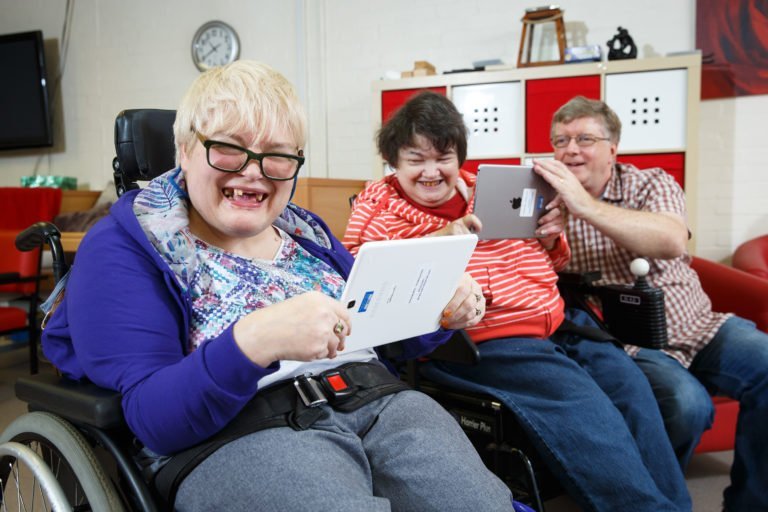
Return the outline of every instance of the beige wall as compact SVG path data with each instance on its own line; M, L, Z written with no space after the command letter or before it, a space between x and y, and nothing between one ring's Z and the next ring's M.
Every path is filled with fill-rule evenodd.
M169 0L75 0L72 36L62 88L64 139L54 151L0 152L0 185L16 185L21 175L31 174L37 165L39 174L61 174L77 176L81 184L100 189L111 177L113 118L120 109L140 107L174 108L186 86L197 74L190 58L190 38L199 25L210 19L222 19L239 29L243 57L263 60L275 66L296 83L310 111L309 163L305 176L364 179L372 177L371 84L389 70L411 69L414 60L427 60L442 70L471 67L472 61L493 58L516 63L522 12L532 3L519 0L272 0L223 0L216 2ZM742 240L768 232L768 202L762 197L768 189L768 147L762 139L763 121L768 115L768 95L710 101L701 104L699 191L699 211L688 213L697 217L697 254L716 259L725 259ZM644 1L561 0L570 44L599 44L604 47L619 25L627 28L640 49L640 58L693 49L695 38L695 0L648 0ZM42 28L47 39L59 40L65 5L63 0L0 0L0 34Z

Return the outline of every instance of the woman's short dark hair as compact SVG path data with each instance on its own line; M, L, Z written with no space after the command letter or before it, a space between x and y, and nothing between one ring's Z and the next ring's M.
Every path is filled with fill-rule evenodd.
M382 127L377 134L377 146L382 157L393 167L397 168L399 151L403 147L413 147L415 143L415 136L419 135L427 139L437 151L444 153L452 149L456 151L460 167L465 162L467 150L467 130L462 116L451 101L443 95L425 90L406 102Z

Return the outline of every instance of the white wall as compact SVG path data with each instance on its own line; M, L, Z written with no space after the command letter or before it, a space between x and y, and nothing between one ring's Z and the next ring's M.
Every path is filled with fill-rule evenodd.
M17 185L21 175L32 174L38 164L38 174L76 175L81 185L99 189L111 178L114 115L123 108L146 107L175 108L185 88L197 74L190 58L190 40L195 30L208 19L222 19L239 30L243 57L266 61L295 82L310 111L309 175L313 176L366 179L372 177L373 134L371 84L389 70L409 70L417 59L430 61L440 71L471 67L473 61L494 58L515 64L524 9L534 4L518 0L229 0L210 1L156 0L76 0L69 54L62 89L64 144L51 151L0 152L0 186ZM701 102L699 194L698 232L698 255L716 259L727 258L740 241L768 232L767 180L768 150L762 139L762 122L768 112L768 95L742 98ZM606 44L620 26L627 28L638 46L640 58L693 49L695 38L695 0L615 0L562 0L569 44ZM42 28L47 39L59 39L65 4L62 0L0 0L0 34Z
M175 109L187 87L198 73L191 60L191 38L199 26L212 19L219 19L230 24L238 31L241 42L241 57L265 61L278 69L295 83L303 84L303 48L297 48L297 12L300 2L265 0L220 0L216 1L186 0L75 0L69 47L59 104L63 109L64 129L52 150L0 152L0 186L18 185L20 176L32 174L39 160L38 174L77 176L80 187L101 189L112 176L111 161L114 155L114 119L119 110L142 107ZM58 44L64 18L65 2L61 0L0 0L0 34L41 29L46 39Z
M472 67L472 61L499 58L510 65L516 63L522 25L520 20L525 8L535 4L523 1L493 0L472 1L459 0L329 0L324 4L326 82L328 176L342 178L372 178L371 157L374 153L371 84L389 70L401 71L411 69L415 60L427 60L437 67L438 71ZM700 113L699 211L688 214L697 218L697 255L719 260L727 259L737 245L745 240L768 232L768 144L763 143L764 123L768 109L768 95L702 102ZM563 8L569 45L598 44L606 51L606 43L617 31L618 25L627 28L639 49L638 58L664 55L670 52L690 50L695 47L695 0L647 0L643 1L563 0L557 3Z

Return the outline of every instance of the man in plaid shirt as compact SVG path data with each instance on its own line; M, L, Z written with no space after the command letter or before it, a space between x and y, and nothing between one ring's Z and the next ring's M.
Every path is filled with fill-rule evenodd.
M648 283L664 290L669 347L662 350L633 347L626 348L649 379L661 410L667 430L682 467L686 466L704 430L710 427L714 412L709 393L728 396L740 402L731 485L724 492L724 506L729 511L768 511L768 494L764 489L768 478L768 442L765 433L768 423L768 334L756 329L754 323L731 314L713 313L710 300L703 291L697 275L691 268L686 246L689 235L686 223L685 195L673 178L659 167L640 171L634 166L616 162L622 124L617 116L604 102L576 97L560 108L553 117L551 135L555 160L535 161L535 169L560 193L555 202L568 210L567 234L573 255L566 271L574 272L601 271L603 280L597 284L631 284L635 281L629 267L633 259L644 256L650 263Z

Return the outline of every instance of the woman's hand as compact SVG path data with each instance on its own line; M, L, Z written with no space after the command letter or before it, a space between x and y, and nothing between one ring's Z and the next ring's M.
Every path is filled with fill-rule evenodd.
M235 325L233 331L235 341L246 356L257 365L265 367L278 360L288 360L309 361L326 358L333 358L344 349L344 339L351 333L350 319L347 311L340 302L319 292L311 291L291 298L279 303L253 312L240 319Z
M444 227L430 234L429 236L450 236L455 235L476 233L480 232L482 228L482 224L478 217L473 214L470 214L451 222Z
M480 322L484 315L486 310L486 302L480 286L469 273L464 273L457 289L454 295L443 311L443 317L441 323L442 327L448 329L462 329L473 326Z
M537 235L541 236L540 242L545 249L549 251L553 249L557 240L565 229L566 217L564 211L564 207L553 205L549 211L538 220L539 225L536 231Z

